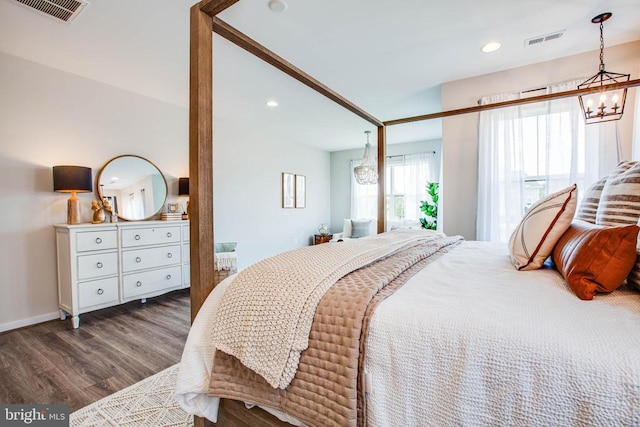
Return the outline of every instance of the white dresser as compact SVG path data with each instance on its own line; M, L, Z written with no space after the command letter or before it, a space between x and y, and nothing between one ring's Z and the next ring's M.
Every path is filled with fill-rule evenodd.
M71 314L74 329L79 327L79 314L139 299L145 302L147 297L157 296L169 291L189 287L189 221L144 221L106 224L55 225L57 250L59 307L61 319Z

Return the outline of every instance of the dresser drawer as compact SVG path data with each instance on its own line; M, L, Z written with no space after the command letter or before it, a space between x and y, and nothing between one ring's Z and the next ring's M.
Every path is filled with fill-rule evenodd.
M117 274L118 268L118 259L117 252L109 252L105 253L88 255L81 255L77 257L78 263L78 280L82 280Z
M181 240L181 234L180 225L170 227L146 228L124 229L122 231L122 247L133 247L137 246L161 244L174 243L179 243Z
M105 230L103 231L98 231L78 232L76 239L77 251L80 252L108 249L116 249L117 245L117 232L114 230Z
M169 246L122 251L122 271L125 273L151 268L161 267L181 263L181 254L180 245Z
M181 287L182 277L182 271L180 266L175 266L156 270L131 274L123 276L123 296L125 300L149 293Z
M104 279L78 283L79 308L82 309L95 306L117 303L119 299L118 296L118 281L117 277L113 277Z

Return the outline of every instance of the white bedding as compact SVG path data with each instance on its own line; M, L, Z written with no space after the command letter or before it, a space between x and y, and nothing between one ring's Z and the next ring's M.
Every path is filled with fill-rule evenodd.
M555 271L549 269L521 272L512 267L504 244L464 241L461 246L430 264L377 308L370 325L365 362L369 386L368 420L371 426L408 425L466 425L470 426L519 425L640 425L640 294L624 289L586 301L579 300ZM188 412L216 420L219 400L206 395L214 350L207 344L212 318L229 278L216 287L202 308L188 338L182 358L177 385L178 401Z

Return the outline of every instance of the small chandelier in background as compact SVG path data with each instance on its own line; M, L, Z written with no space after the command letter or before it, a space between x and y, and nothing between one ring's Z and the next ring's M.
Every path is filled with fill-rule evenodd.
M369 135L372 131L365 131L367 139L363 157L360 165L354 168L354 172L355 178L358 184L364 185L377 184L378 180L377 164L371 154L370 150Z
M614 120L619 120L622 116L626 98L627 88L619 89L606 89L607 85L629 81L630 74L624 74L609 72L605 71L603 56L604 47L603 30L603 23L613 15L608 12L594 17L590 22L600 24L600 64L598 73L584 82L578 85L578 89L600 87L600 91L591 93L584 94L579 96L580 105L583 112L586 124L599 123Z

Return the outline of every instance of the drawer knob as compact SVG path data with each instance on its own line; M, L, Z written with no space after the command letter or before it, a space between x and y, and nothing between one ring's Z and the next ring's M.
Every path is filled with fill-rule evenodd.
M96 244L100 244L102 243L102 239L99 237L95 239Z
M135 261L138 263L142 262L141 261L141 258L140 257L136 257Z
M167 237L170 238L172 237L172 233L171 232L167 232Z
M101 262L99 262L96 264L97 268L101 268L103 267L103 263Z
M169 273L166 277L167 280L170 280L171 279L171 275Z
M101 288L99 288L98 290L97 288L97 293L98 295L102 295L104 292L105 291Z
M134 240L140 240L141 236L137 234L136 234L134 238L136 239Z
M172 253L167 253L167 257L170 258L172 258Z
M136 283L136 287L140 287L142 286L142 282L141 281L137 281Z

